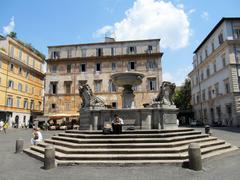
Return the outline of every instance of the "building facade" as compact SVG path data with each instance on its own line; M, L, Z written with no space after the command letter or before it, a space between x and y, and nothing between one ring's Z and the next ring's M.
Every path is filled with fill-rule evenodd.
M199 120L205 124L232 126L240 126L240 52L240 18L222 18L218 23L201 43L194 52L193 61L193 70L188 74L191 79L192 91L192 102L195 119Z
M42 67L44 59L39 56L32 48L26 47L26 45L20 41L14 38L1 36L0 39L0 119L8 122L11 127L16 126L14 127L28 126L32 121L32 116L34 113L43 112L43 99L44 79L44 75Z
M79 85L87 83L92 89L94 94L103 99L110 108L122 108L122 97L121 99L122 88L116 86L112 83L111 76L114 73L118 72L135 71L143 73L145 76L141 85L134 87L135 93L135 107L143 107L143 103L149 103L157 94L162 81L162 77L161 60L162 54L160 51L159 39L140 40L130 41L116 41L112 38L105 38L105 42L86 44L51 46L48 47L48 53L46 79L45 98L45 116L56 116L74 118L79 117L79 109L81 102L78 89Z

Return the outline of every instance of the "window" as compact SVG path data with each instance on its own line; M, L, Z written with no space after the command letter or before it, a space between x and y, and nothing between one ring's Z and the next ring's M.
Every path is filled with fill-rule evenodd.
M200 93L198 91L197 96L197 103L201 102L200 101Z
M216 60L213 64L214 73L218 72L217 71L216 62Z
M201 72L201 81L205 80L204 79L204 74L202 70Z
M115 71L116 69L116 63L114 61L112 64L112 71Z
M205 101L206 99L205 90L206 89L202 90L202 100Z
M50 94L57 94L57 82L50 82Z
M8 96L7 99L7 104L5 104L9 107L12 107L13 105L13 97L12 96Z
M71 73L71 64L68 64L67 67L67 73Z
M14 65L13 64L9 64L9 70L12 71L14 70Z
M22 84L20 83L18 83L18 91L22 92Z
M218 40L220 45L224 42L223 37L223 33L221 32L218 36Z
M206 47L205 52L205 58L209 57L208 56L208 52Z
M19 59L21 62L22 58L22 50L19 50Z
M20 74L22 74L22 67L19 67L18 72Z
M114 83L113 84L112 80L109 80L109 89L108 87L110 93L111 92L116 92L116 87Z
M202 51L199 57L200 58L200 62L201 64L203 60L202 55Z
M116 109L117 107L117 102L112 102L112 108Z
M214 45L214 40L212 40L211 44L212 52L213 52L215 48Z
M52 73L56 73L57 71L57 65L52 65L50 71Z
M42 102L40 100L38 103L38 110L41 110Z
M96 63L96 71L101 71L101 63Z
M32 59L32 63L34 63L32 65L34 69L35 67L35 59Z
M69 111L70 109L71 103L67 102L66 104L65 102L65 110Z
M29 55L27 55L27 57L26 62L28 66L29 64Z
M157 66L156 61L152 59L148 59L147 62L147 69L148 69L152 70L157 68Z
M112 47L111 50L111 56L114 56L115 54L115 48Z
M222 61L222 66L225 67L226 66L226 62L225 55L224 53L221 57Z
M95 92L101 92L102 80L95 80L94 82Z
M34 87L32 87L32 93L34 96L34 91L35 91Z
M72 56L72 51L73 50L69 49L67 51L67 58L71 58Z
M86 57L86 54L87 50L85 49L81 49L81 51L82 57Z
M148 81L148 88L147 89L151 91L155 91L156 89L156 78L149 78Z
M97 48L96 50L96 54L98 57L103 56L103 49L101 48Z
M28 80L29 78L29 71L26 71L26 76L25 76Z
M70 94L71 92L71 87L72 81L66 81L64 82L65 86L65 90L66 94Z
M147 48L149 54L150 53L151 53L153 48L152 45L148 45L148 50Z
M80 72L86 72L86 64L80 64Z
M135 70L135 62L134 61L130 61L128 64L128 70L130 71L131 70Z
M206 70L207 78L210 76L210 70L209 65Z
M9 80L8 83L8 88L14 88L14 82L11 80Z
M224 80L225 90L226 95L227 94L230 93L230 88L229 79L228 78Z
M33 110L34 110L34 100L31 100L30 105L30 109Z
M210 87L208 87L208 99L211 99L212 97L212 88Z
M22 97L17 97L17 108L20 108L21 98Z
M51 104L51 108L54 109L56 109L56 104L52 103L54 104Z
M11 57L15 58L14 57L14 46L11 46Z
M135 54L136 52L136 47L132 46L131 46L127 48L127 53L130 54Z
M26 83L25 88L25 92L28 93L28 85Z
M232 31L234 31L234 37L235 39L239 39L240 37L240 28L236 28Z
M28 99L24 99L24 109L28 109Z
M217 96L219 95L219 83L217 83L214 85L216 97Z
M52 58L55 59L59 59L60 57L60 52L58 51L53 51L52 54Z

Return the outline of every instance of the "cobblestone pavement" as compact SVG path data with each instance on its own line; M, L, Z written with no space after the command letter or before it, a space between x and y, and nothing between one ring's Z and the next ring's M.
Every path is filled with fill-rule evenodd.
M222 155L205 160L203 163L204 171L197 172L174 165L140 165L136 166L132 165L116 165L112 166L106 165L91 165L69 166L58 167L48 171L42 169L43 163L24 154L15 154L15 143L16 139L21 138L25 140L25 147L30 146L31 130L18 129L20 130L13 129L8 131L6 135L0 132L0 180L44 180L42 179L51 180L71 180L76 179L87 180L102 180L109 179L120 180L124 179L139 180L158 180L162 179L164 180L168 179L187 180L202 180L200 179L209 180L239 180L240 174L239 168L240 166L240 150L235 151L226 155ZM222 128L214 128L212 131L214 136L218 136L220 139L224 139L235 145L240 146L240 128L236 129ZM53 131L43 132L44 139L58 133ZM202 128L196 128L199 130L205 130Z

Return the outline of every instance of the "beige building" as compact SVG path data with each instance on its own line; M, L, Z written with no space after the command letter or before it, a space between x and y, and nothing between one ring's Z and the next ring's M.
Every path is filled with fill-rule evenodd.
M43 99L44 79L44 75L42 67L44 60L35 49L14 38L0 36L0 119L8 122L11 128L14 124L17 128L18 127L27 125L32 122L32 116L43 111Z
M218 23L197 48L194 52L193 63L193 69L189 75L191 79L192 89L192 102L195 118L195 120L199 120L206 124L207 123L213 125L240 126L240 52L240 18L222 18Z
M48 46L48 53L45 95L45 110L44 115L51 117L64 117L77 118L79 109L81 102L79 95L78 88L80 84L88 83L92 89L94 94L100 97L112 108L120 108L122 105L121 93L122 89L117 87L112 83L111 76L115 72L137 71L145 74L143 82L140 86L134 87L135 91L135 107L143 107L143 104L151 102L153 98L157 95L159 87L162 81L161 57L163 53L160 52L159 39L138 40L128 41L116 41L112 38L105 38L105 42L85 44L62 45L56 46Z

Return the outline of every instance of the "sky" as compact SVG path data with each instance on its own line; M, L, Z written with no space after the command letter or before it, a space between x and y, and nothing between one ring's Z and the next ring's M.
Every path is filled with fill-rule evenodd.
M5 0L1 0L0 23L0 34L5 35L12 31L16 32L18 38L32 45L47 56L47 46L55 45L100 42L104 41L104 36L111 36L118 40L152 39L156 38L160 38L160 51L164 53L162 60L163 80L174 82L178 85L182 84L187 75L192 69L192 62L193 52L201 42L218 22L223 17L240 17L240 0L173 0L92 0Z

